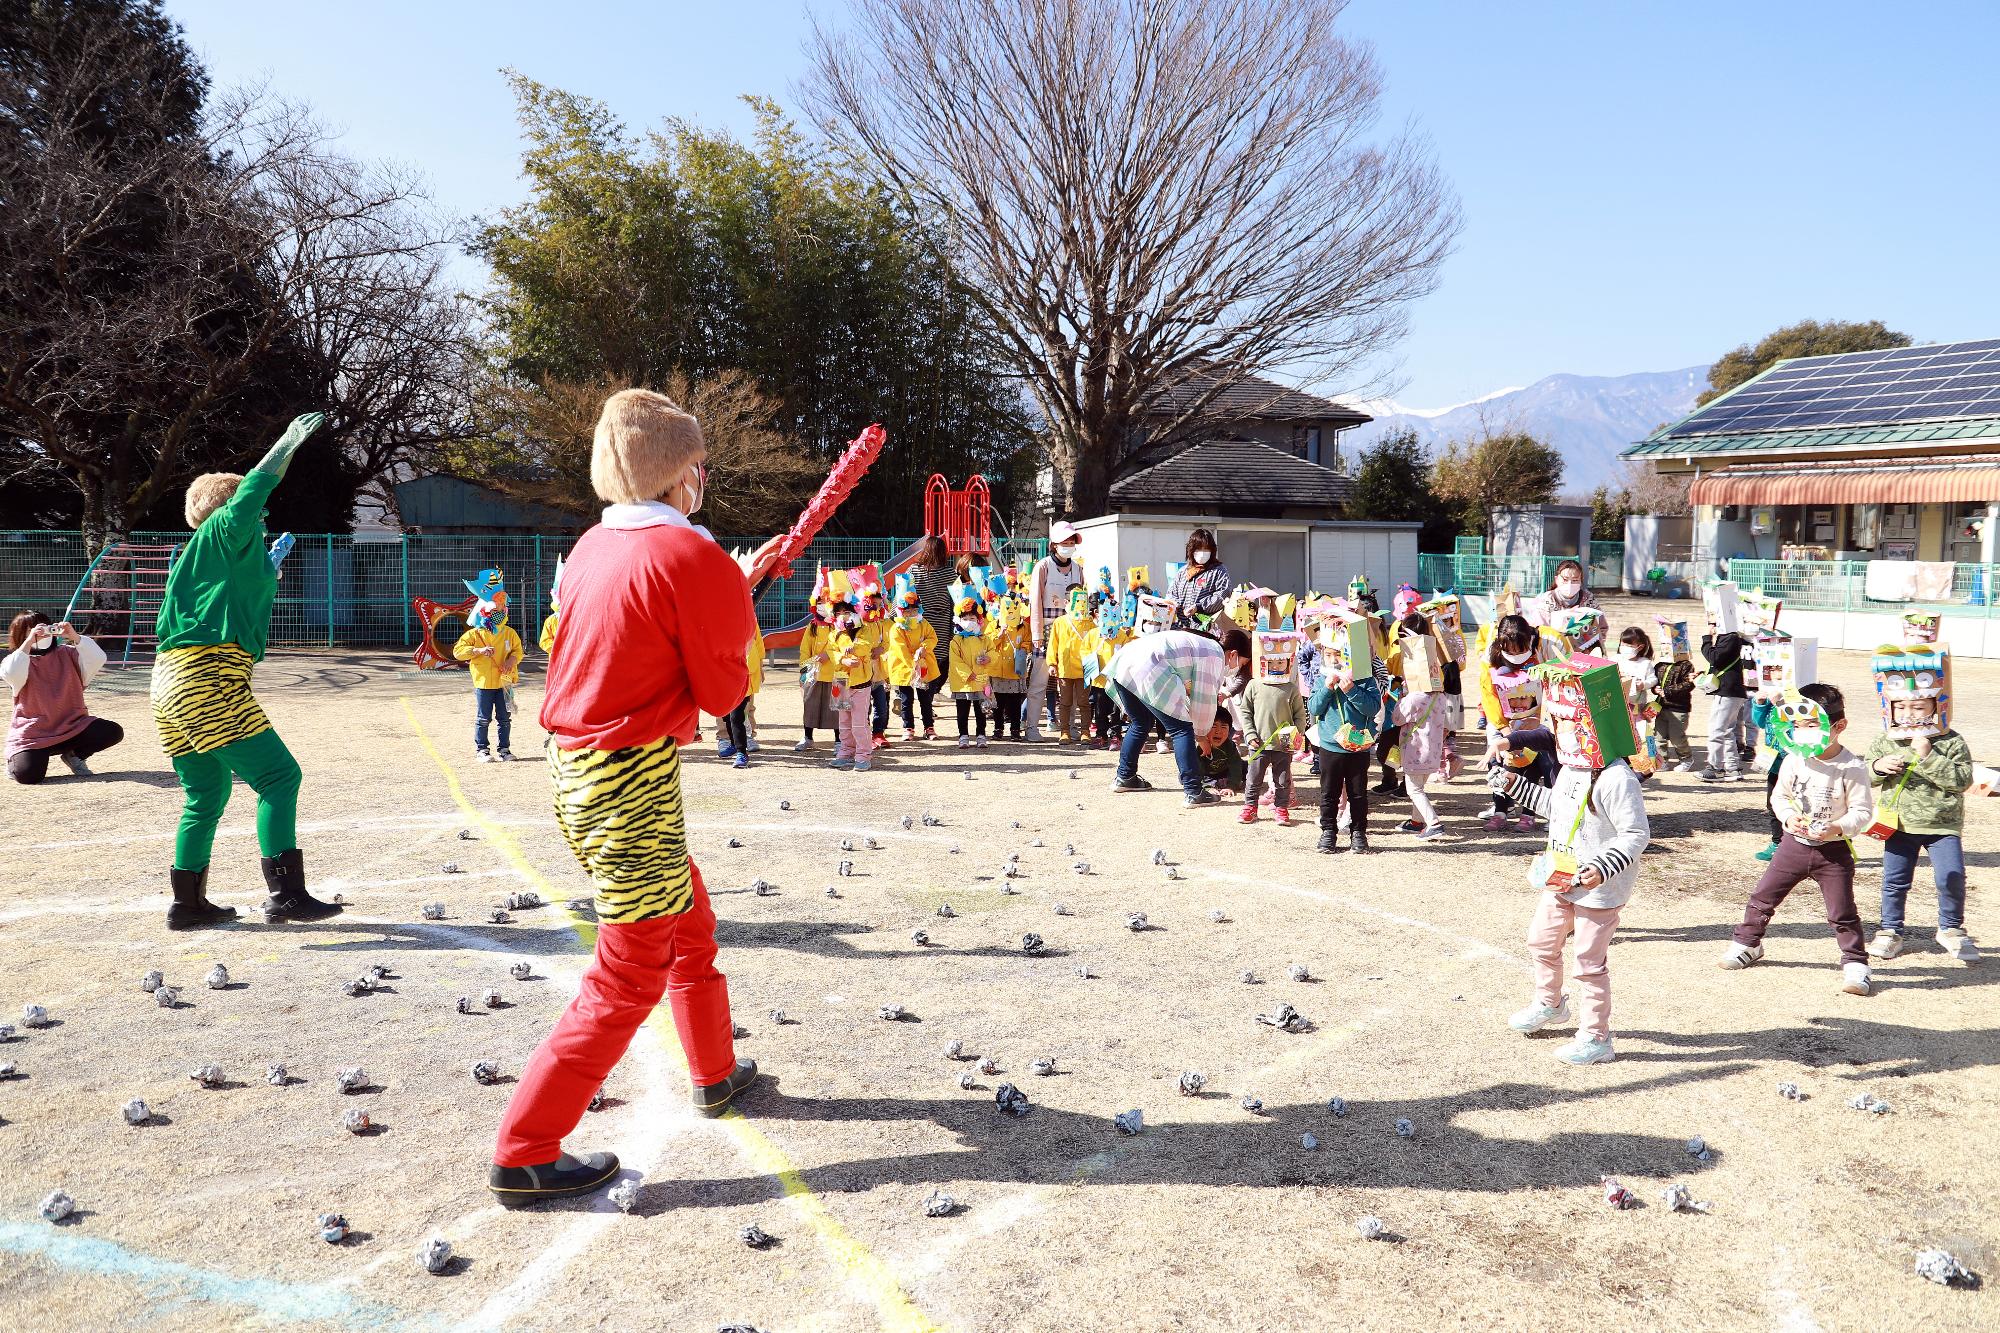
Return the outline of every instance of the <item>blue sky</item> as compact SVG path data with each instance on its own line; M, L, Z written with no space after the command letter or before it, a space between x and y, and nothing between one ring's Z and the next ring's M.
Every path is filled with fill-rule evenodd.
M1556 372L1616 374L1703 364L1730 347L1799 318L1881 318L1925 341L2000 336L2000 86L1990 60L2000 45L2000 6L1984 0L1896 5L1851 2L1668 0L1640 5L1534 0L1356 0L1342 22L1376 47L1387 76L1386 122L1413 121L1432 141L1465 206L1468 227L1436 293L1413 312L1411 335L1398 351L1402 402L1435 408ZM748 125L739 93L790 96L808 23L800 0L538 3L346 1L330 6L249 4L248 0L167 0L219 84L265 77L345 129L350 152L405 160L424 169L445 206L472 215L518 199L516 126L501 67L604 100L633 128L676 115L735 129ZM840 0L820 5L837 24Z

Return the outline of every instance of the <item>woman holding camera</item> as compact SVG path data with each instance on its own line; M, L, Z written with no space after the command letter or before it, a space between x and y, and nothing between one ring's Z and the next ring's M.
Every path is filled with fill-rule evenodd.
M66 622L52 625L44 613L28 611L14 617L9 628L9 654L0 660L0 676L12 692L12 713L5 744L7 773L16 782L32 786L45 780L50 758L61 758L74 776L91 777L86 759L121 742L124 734L118 723L89 714L82 693L106 662L105 651Z

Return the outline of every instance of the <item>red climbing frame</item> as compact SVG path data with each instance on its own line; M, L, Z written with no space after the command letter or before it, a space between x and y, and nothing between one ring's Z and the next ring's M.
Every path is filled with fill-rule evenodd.
M932 474L927 484L925 502L925 535L944 535L949 553L955 556L963 554L985 555L991 552L989 490L982 476L975 474L962 490L951 490L942 474Z

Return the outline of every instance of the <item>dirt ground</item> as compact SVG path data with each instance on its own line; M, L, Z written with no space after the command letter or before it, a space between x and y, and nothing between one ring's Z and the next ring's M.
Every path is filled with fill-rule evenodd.
M571 1144L614 1150L645 1179L633 1216L599 1198L508 1213L491 1204L482 1176L508 1087L473 1082L475 1059L515 1074L572 992L589 923L563 906L588 890L554 830L543 766L474 764L465 676L416 673L391 654L283 653L259 668L257 693L305 768L301 837L311 882L351 904L335 923L169 936L161 920L179 794L153 737L141 678L108 678L90 700L130 733L91 778L4 790L0 1019L39 1002L56 1020L0 1046L19 1073L0 1085L0 1328L250 1326L760 1329L1993 1328L1992 1292L1941 1289L1912 1275L1916 1250L1943 1246L1991 1280L2000 1264L1999 958L1962 968L1921 935L1864 999L1838 993L1837 952L1809 884L1784 905L1762 965L1728 974L1714 965L1759 868L1761 782L1711 788L1678 773L1648 784L1655 840L1611 954L1618 1061L1576 1070L1549 1058L1567 1034L1520 1039L1503 1020L1527 1000L1528 835L1481 832L1482 784L1463 778L1440 796L1449 836L1427 845L1387 829L1408 807L1377 799L1375 857L1318 857L1311 825L1238 827L1236 808L1183 812L1165 755L1145 758L1159 793L1111 795L1110 755L1043 748L896 747L874 774L841 775L792 752L799 702L777 672L759 704L763 752L746 772L692 746L685 772L693 843L714 900L742 1041L768 1075L728 1120L694 1118L670 1023L649 1024ZM239 789L218 842L210 892L246 911L260 900L250 794ZM1997 950L2000 802L1979 802L1970 817L1971 929ZM1956 666L1957 718L1982 759L2000 750L2000 664L1964 661ZM1862 655L1821 653L1822 673L1846 689L1863 746L1878 718ZM149 967L184 989L180 1008L161 1010L138 986ZM77 1198L76 1218L50 1227L36 1203L58 1186ZM527 888L555 901L489 925L493 905ZM375 963L392 972L382 991L349 999L340 985ZM1874 925L1880 856L1863 845L1863 921ZM437 1234L460 1258L437 1278L413 1258ZM1295 1035L1253 1021L1284 1001L1314 1024ZM1614 1212L1598 1188L1607 1173L1632 1186L1645 1206ZM322 1244L312 1220L334 1209L355 1228L345 1245ZM1678 1179L1713 1211L1676 1214L1659 1197ZM951 1039L1001 1064L996 1076L943 1057ZM490 986L506 1007L460 1015L453 1002ZM1003 1080L1033 1101L1018 1120L994 1108ZM1910 919L1935 923L1928 871L1921 871ZM334 1071L358 1063L370 1086L343 1096ZM229 1082L205 1091L187 1072L211 1061ZM133 1096L158 1113L135 1129L119 1113ZM513 749L537 757L541 733L523 720ZM343 1132L348 1108L366 1108L377 1132ZM921 1205L939 1187L959 1206L935 1219ZM1848 1109L1861 1092L1893 1104L1885 1116ZM1177 1095L1182 1070L1206 1074L1201 1097ZM1122 1136L1111 1117L1135 1107L1145 1132ZM736 1235L754 1222L776 1242L752 1251ZM1356 1235L1363 1214L1386 1224L1381 1241ZM218 959L233 987L203 988Z

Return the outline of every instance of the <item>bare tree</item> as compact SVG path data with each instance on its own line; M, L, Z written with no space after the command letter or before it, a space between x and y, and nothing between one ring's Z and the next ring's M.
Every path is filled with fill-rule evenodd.
M1378 359L1402 334L1407 303L1429 291L1460 223L1456 202L1425 147L1407 132L1373 141L1382 76L1368 48L1337 35L1344 0L853 0L851 36L815 28L805 102L822 130L873 177L945 224L959 266L1046 419L1051 457L1070 511L1098 513L1136 425L1164 388L1196 381L1200 391L1177 395L1164 434L1204 417L1217 394L1248 371L1309 364L1318 383Z

